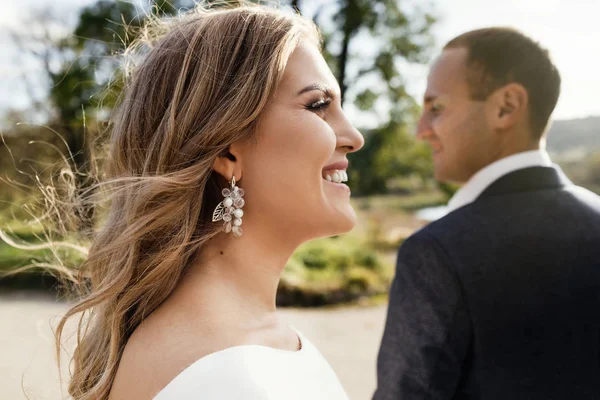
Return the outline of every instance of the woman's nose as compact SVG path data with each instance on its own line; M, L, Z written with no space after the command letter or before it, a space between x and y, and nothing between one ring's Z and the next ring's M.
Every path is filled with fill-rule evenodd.
M347 149L349 153L355 152L361 149L364 145L364 138L362 134L352 125L344 113L343 112L342 120L337 130L338 143L338 147L343 147Z

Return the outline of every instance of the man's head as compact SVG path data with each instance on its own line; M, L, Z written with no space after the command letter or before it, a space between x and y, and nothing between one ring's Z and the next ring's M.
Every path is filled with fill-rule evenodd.
M486 28L465 33L450 41L431 68L424 100L424 107L418 128L418 136L428 142L433 150L436 179L442 181L465 182L480 169L501 158L520 152L539 148L546 131L551 114L556 105L560 90L560 77L547 52L535 42L517 31L506 28Z

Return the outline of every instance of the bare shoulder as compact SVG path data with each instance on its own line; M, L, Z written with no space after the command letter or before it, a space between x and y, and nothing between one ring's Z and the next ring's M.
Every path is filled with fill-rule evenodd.
M187 367L202 357L211 353L218 345L211 340L209 335L190 329L190 320L186 323L179 318L170 316L166 313L158 313L147 320L132 334L123 352L111 391L110 400L131 399L151 399Z

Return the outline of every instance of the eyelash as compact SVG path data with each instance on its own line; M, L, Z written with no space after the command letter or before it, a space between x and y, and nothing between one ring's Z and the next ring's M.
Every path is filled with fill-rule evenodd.
M328 99L323 98L311 103L306 106L305 108L310 111L318 111L326 109L331 103L333 99L327 98Z

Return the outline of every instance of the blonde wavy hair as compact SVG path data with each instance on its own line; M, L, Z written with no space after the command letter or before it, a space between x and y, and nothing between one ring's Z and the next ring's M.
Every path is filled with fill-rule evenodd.
M122 96L110 120L111 139L105 167L106 179L102 184L110 187L110 205L104 225L93 237L86 260L72 273L78 300L61 319L56 330L56 352L60 371L61 340L66 322L73 316L80 315L77 331L77 345L72 358L72 374L67 392L75 399L107 399L109 395L125 345L133 332L172 292L186 271L190 259L205 243L217 234L221 224L211 224L212 211L219 201L220 192L226 181L211 169L218 156L227 156L229 146L235 142L251 140L258 120L277 88L290 55L302 40L321 41L313 23L297 15L238 1L235 6L211 8L198 5L192 10L173 18L151 18L125 53L134 63Z

